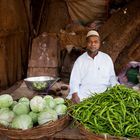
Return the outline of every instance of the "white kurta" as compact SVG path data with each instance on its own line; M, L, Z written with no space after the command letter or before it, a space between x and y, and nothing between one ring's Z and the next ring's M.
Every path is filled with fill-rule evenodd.
M68 96L68 98L71 98L71 95L75 92L77 92L80 99L81 100L88 97L93 93L100 93L105 91L109 86L113 86L116 84L118 84L114 70L114 66L112 60L109 55L99 51L97 55L94 58L94 59L87 54L87 52L86 52L79 57L78 58L75 62L71 73L70 82L70 92Z

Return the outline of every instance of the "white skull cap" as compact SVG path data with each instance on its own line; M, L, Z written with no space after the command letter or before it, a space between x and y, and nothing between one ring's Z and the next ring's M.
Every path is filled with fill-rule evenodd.
M94 30L90 30L87 34L86 37L88 37L94 35L99 37L99 33L98 32Z

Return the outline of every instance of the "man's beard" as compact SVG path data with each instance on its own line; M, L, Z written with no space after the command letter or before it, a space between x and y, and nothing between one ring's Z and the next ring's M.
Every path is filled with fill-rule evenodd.
M100 49L95 49L93 50L88 48L86 49L88 53L93 54L97 54L99 50Z

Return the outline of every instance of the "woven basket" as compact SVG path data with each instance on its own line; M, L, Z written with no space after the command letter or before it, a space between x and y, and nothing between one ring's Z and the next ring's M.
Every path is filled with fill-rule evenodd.
M76 124L79 129L81 134L85 135L86 139L89 140L140 140L140 138L133 138L129 139L124 137L117 137L109 135L99 135L91 132L84 128L85 127L80 124L76 122Z
M15 129L11 128L6 128L2 126L0 126L0 133L7 136L7 137L17 139L35 139L39 138L44 137L44 136L49 137L53 135L57 132L62 130L69 124L70 120L69 116L65 115L67 116L62 117L56 121L55 122L51 122L47 124L42 125L34 127L30 129L24 130Z

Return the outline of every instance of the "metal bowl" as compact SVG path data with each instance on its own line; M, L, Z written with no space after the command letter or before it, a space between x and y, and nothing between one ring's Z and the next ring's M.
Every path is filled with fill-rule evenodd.
M40 76L36 77L29 77L24 79L25 82L28 88L35 91L40 92L48 92L49 90L60 78L56 78L49 76Z

